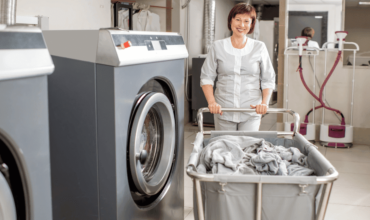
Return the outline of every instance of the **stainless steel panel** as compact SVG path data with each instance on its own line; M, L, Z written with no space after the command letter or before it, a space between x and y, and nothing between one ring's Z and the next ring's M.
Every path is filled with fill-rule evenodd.
M54 70L54 65L51 59L51 57L47 49L30 49L26 50L16 49L14 50L0 50L0 80L6 80L27 77L32 77L34 76L51 74Z
M99 33L99 37L97 49L96 54L96 62L102 64L113 66L119 66L120 63L119 58L117 54L116 47L113 42L112 35L107 31L100 31Z
M48 117L47 82L47 76L38 76L36 77L24 78L13 80L0 81L0 116L0 138L6 139L12 152L15 153L24 173L23 177L26 184L25 192L29 199L26 205L29 211L27 220L48 220L52 219L50 171L49 142Z
M44 31L44 35L51 55L84 61L113 66L123 66L139 64L151 62L158 62L168 60L188 58L188 53L181 36L176 33L147 32L102 29L100 30L87 30L65 31ZM150 40L165 40L167 45L167 50L152 51L148 51L145 43L145 39L141 36L148 36ZM132 36L137 36L136 39L142 41L142 43L135 41L131 47L123 49L116 47L128 40L136 38ZM121 37L127 35L127 38ZM118 37L114 35L120 35Z
M5 80L49 74L53 72L54 66L50 55L45 43L40 29L36 28L14 27L8 27L0 30L0 71L0 80Z
M184 173L183 143L184 97L184 63L182 59L177 60L152 63L115 68L115 82L114 86L116 95L115 100L115 114L116 122L115 126L116 132L116 178L117 194L116 205L118 214L117 219L131 219L135 220L144 219L174 219L183 220L184 194ZM127 129L129 121L129 117L133 103L137 94L144 83L153 78L156 78L168 84L174 96L174 100L176 125L176 144L174 161L171 173L168 182L156 201L148 207L140 207L134 203L131 193L127 189L130 187L127 172L127 161L120 159L126 154L127 138ZM128 83L126 74L135 72L135 78Z
M57 70L48 79L54 85L49 87L50 97L51 151L55 157L52 161L54 169L53 173L58 179L53 180L54 199L59 197L59 201L53 199L54 213L54 220L63 219L98 219L102 220L169 219L182 220L184 205L184 164L183 151L184 89L184 64L183 59L118 67L114 67L58 57L53 57ZM146 207L138 206L133 199L130 189L130 175L127 157L130 115L136 98L143 85L153 78L161 80L169 87L174 99L174 114L176 130L175 154L169 179L155 201Z
M99 193L98 174L97 170L98 164L97 132L96 87L96 78L95 71L96 65L92 63L53 56L53 60L56 67L55 72L48 77L48 81L50 126L50 143L52 188L53 200L53 220L62 220L66 219L73 220L89 219L90 220L99 219Z
M95 62L96 58L97 48L99 37L99 30L46 30L42 32L51 55L55 56L68 58L83 61L91 62Z

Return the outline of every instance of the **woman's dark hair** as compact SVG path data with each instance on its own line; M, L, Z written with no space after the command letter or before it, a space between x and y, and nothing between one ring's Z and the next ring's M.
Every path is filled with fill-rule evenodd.
M253 33L256 21L256 12L254 7L253 6L246 3L239 3L233 7L230 12L228 18L228 28L231 32L232 31L231 26L231 22L234 17L238 14L248 14L252 19L251 27L248 33L249 34Z
M308 38L308 40L311 40L313 37L313 33L314 29L310 27L306 27L302 30L301 35L302 36L304 36Z

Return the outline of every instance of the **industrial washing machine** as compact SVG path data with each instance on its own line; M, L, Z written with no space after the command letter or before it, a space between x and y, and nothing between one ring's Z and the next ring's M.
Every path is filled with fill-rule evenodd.
M0 25L0 172L0 219L11 220L52 220L50 163L49 146L48 107L47 86L47 75L53 72L54 66L40 29L30 27L10 26Z
M91 220L156 219L183 219L184 199L184 171L183 144L184 110L184 61L188 53L182 37L176 33L142 32L126 31L111 29L99 30L45 31L44 35L56 68L55 73L48 78L49 90L53 213L54 220L76 220L87 219Z

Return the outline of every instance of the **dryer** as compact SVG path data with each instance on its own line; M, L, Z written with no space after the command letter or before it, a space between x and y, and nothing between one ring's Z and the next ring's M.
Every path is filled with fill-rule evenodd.
M188 55L183 39L179 34L173 33L124 31L111 29L99 30L51 31L44 32L56 69L54 74L49 77L49 88L52 180L53 214L54 220L75 220L87 219L91 220L156 219L183 219L184 199L184 156L183 144L184 110L184 60ZM123 43L129 47L124 49L119 46Z
M31 27L11 26L0 25L0 171L0 219L13 220L48 220L52 219L50 167L48 118L47 75L53 72L54 66L40 29Z

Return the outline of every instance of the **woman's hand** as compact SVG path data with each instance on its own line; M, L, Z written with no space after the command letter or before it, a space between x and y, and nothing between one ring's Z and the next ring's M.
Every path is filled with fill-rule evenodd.
M268 107L268 105L267 104L261 103L262 104L254 105L250 105L252 109L256 109L256 113L259 114L266 114Z
M221 107L218 103L214 102L213 102L209 104L208 107L210 111L210 113L214 114L218 114L222 115Z

